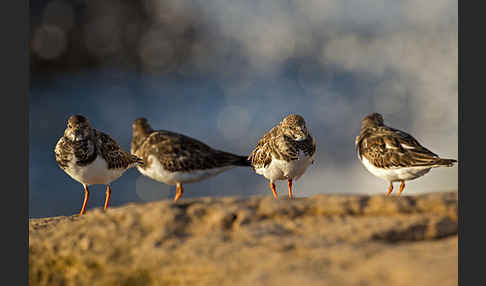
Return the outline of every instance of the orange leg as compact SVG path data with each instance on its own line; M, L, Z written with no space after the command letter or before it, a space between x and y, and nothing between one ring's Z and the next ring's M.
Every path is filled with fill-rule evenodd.
M393 185L391 181L390 183L390 187L389 185L388 192L386 193L386 197L388 197L391 193L393 190Z
M292 192L292 179L289 179L288 182L289 198L290 199L294 198L293 197Z
M106 196L105 200L104 209L105 210L109 207L109 203L111 195L111 188L108 184L106 190Z
M85 195L84 200L80 214L83 215L84 215L86 211L86 207L88 202L89 196L89 191L87 186L85 184L84 187Z
M405 187L405 181L402 181L399 189L398 196L400 196L402 192Z
M274 198L278 198L278 196L276 190L275 185L273 181L270 182L270 187L272 191Z
M181 197L183 193L183 189L182 185L178 183L176 186L176 194L174 198L174 201L176 201Z

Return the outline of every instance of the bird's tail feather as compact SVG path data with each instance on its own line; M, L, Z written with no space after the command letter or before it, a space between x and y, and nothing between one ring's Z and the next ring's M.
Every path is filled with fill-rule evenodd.
M438 161L437 166L443 166L452 167L457 161L458 160L452 159L444 159L442 158Z
M237 157L234 163L233 164L237 166L241 166L250 167L252 166L250 161L247 156L237 156Z
M457 160L452 159L448 159L438 158L440 159L432 164L431 165L432 168L443 167L450 167L454 166L454 163L457 163Z

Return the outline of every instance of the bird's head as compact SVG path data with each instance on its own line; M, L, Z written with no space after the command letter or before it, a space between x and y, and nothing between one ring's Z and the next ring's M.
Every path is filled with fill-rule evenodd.
M384 124L384 120L382 115L378 113L374 112L364 117L362 120L361 128L362 130L366 128L372 127L376 127L383 126Z
M145 118L141 117L142 118L138 118L133 122L132 127L132 136L135 137L145 137L153 131L153 130L148 122L149 121Z
M91 126L87 118L81 115L71 115L67 122L67 128L65 129L64 136L73 142L77 142L85 140L90 137L92 131Z
M149 121L145 118L141 117L142 118L138 118L133 122L132 127L132 132L131 149L132 155L139 148L147 136L149 136L153 131L153 130L148 122Z
M310 136L310 134L306 126L306 123L303 117L299 115L293 114L291 114L287 116L281 121L280 125L284 134L288 136L297 141L299 141L304 140Z

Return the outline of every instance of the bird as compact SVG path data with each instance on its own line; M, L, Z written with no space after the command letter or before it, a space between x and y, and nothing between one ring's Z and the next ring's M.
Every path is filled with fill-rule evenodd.
M164 130L154 130L151 126L146 118L141 117L134 120L132 127L131 153L143 159L146 165L141 166L137 166L138 171L143 175L156 181L164 183L168 185L176 185L176 193L173 200L177 202L183 194L183 184L198 182L211 177L238 166L246 167L250 167L251 165L246 156L242 156L215 149L200 141L185 135L170 131Z
M55 156L58 166L72 178L83 185L85 194L83 204L80 212L81 216L85 214L90 192L88 188L90 185L101 184L106 185L106 194L104 208L105 211L109 206L111 194L111 188L110 184L117 179L128 169L137 165L143 165L143 160L121 149L118 143L109 135L96 129L91 127L89 120L85 116L79 115L71 115L68 120L66 128L63 135L58 141L55 147Z
M273 194L274 198L278 198L275 186L275 180L288 180L289 199L293 199L292 186L293 180L297 180L303 175L310 164L313 164L316 150L316 144L315 139L310 133L306 126L304 118L300 115L294 114L289 114L279 123L261 137L256 146L248 158L251 162L254 170L257 174L262 175L270 181L270 188Z
M389 187L386 195L387 197L393 192L393 182L401 182L398 194L400 196L405 187L405 182L411 180L418 178L428 173L432 168L441 167L452 167L458 160L441 158L437 155L423 146L411 135L405 132L385 125L383 117L381 114L375 112L363 117L361 124L360 135L355 138L355 146L358 158L369 172L376 176L389 182Z

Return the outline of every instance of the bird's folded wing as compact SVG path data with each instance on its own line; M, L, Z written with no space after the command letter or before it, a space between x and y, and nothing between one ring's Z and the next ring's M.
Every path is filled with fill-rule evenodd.
M152 133L143 143L137 153L145 161L150 164L149 160L150 155L156 158L166 170L173 172L179 171L186 172L196 170L202 170L225 167L230 165L240 158L235 155L229 153L213 149L206 144L193 138L184 135L162 130L159 130Z
M253 151L250 154L248 158L252 163L252 166L256 169L266 167L271 164L272 160L272 154L277 155L276 149L278 148L278 144L276 144L276 140L282 140L282 136L279 131L279 126L277 125L270 130L261 137Z
M377 167L386 168L409 167L432 166L438 164L441 159L434 153L424 147L414 138L405 132L390 128L382 128L374 134L369 134L358 140L357 149L361 150L361 154L367 158L371 163Z
M299 153L302 152L309 156L313 155L315 151L315 142L313 136L303 141L296 141L288 137L281 133L278 125L268 132L258 141L257 145L248 158L251 161L254 168L259 168L266 167L271 164L272 160L276 159L288 161L299 159Z
M63 136L59 139L57 143L54 152L55 150L56 160L57 162L61 168L66 168L73 154L72 149L72 147Z
M141 159L134 155L130 154L122 149L116 141L107 134L98 130L95 130L96 146L98 151L106 162L108 163L108 168L111 169L127 168L134 164L142 164L143 162Z

